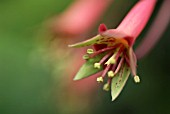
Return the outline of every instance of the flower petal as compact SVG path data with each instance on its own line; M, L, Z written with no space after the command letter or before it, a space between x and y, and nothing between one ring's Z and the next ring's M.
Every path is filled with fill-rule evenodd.
M122 31L115 29L108 29L110 30L106 30L106 31L100 34L106 39L108 39L109 43L108 42L108 46L113 45L113 42L111 41L114 41L114 43L121 43L125 45L127 47L131 46L131 42L133 42L133 38Z
M99 40L103 38L101 35L98 35L94 37L85 41L81 42L71 45L68 46L70 47L83 47L88 46L99 43Z
M83 47L92 45L97 44L106 44L108 46L112 46L116 44L117 43L121 43L125 45L127 48L129 45L129 41L126 39L128 38L132 38L123 32L119 30L115 29L110 29L108 30L107 30L103 32L102 32L98 35L97 35L94 37L85 41L81 42L71 45L68 46L71 47ZM103 26L102 24L101 26ZM130 40L132 39L128 39Z
M87 61L80 69L76 75L74 79L75 80L80 80L80 79L88 77L102 70L103 70L102 65L100 69L98 69L94 68L94 63L99 62L105 54L106 53L103 53L99 55L94 57L95 58L92 58L88 60Z
M118 96L122 90L130 74L130 68L126 65L128 64L124 64L121 68L119 72L116 74L112 80L111 85L111 91L112 101L114 101Z
M129 36L122 31L115 29L110 29L108 30L107 30L101 34L103 37L110 38L123 38Z

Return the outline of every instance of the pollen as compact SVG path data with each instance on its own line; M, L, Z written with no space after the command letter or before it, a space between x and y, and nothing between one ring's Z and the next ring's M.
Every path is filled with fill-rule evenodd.
M140 81L140 80L139 76L135 75L137 76L134 76L134 79L135 83L139 83Z
M98 84L99 83L103 82L103 77L98 77L97 80Z
M94 68L100 69L101 64L99 63L94 63Z

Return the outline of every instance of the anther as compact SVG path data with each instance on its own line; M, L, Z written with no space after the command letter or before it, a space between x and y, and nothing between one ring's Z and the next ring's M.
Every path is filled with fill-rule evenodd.
M108 83L104 84L103 89L103 90L108 91L110 90L110 86Z
M84 60L88 60L90 58L89 55L85 54L84 56L83 54L83 58Z
M99 83L103 82L103 77L98 77L97 80L98 84Z
M115 64L116 62L114 54L113 56L109 58L109 60L104 64L110 65L111 64Z
M139 83L140 81L140 80L139 76L135 75L134 78L135 83Z
M101 67L100 63L94 63L94 68L96 68L100 69L100 65Z
M110 64L115 64L116 62L115 58L111 58L110 60Z
M87 54L93 54L94 52L94 50L92 49L87 49Z
M108 73L108 77L112 78L113 76L114 78L114 72L112 71L108 71L107 75Z

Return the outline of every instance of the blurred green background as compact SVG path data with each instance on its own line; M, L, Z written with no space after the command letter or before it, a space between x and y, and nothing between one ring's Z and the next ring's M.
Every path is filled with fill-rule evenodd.
M72 1L70 0L0 0L0 114L60 114L58 110L60 109L56 104L57 101L54 97L54 87L57 93L57 88L54 83L51 71L49 68L45 68L41 59L36 59L36 62L31 59L41 57L33 51L38 48L37 42L37 34L40 29L42 29L42 24L52 17L62 12ZM119 98L115 102L111 102L110 98L110 94L102 91L99 92L99 97L102 101L96 103L92 110L93 114L112 114L116 113L123 114L170 114L170 87L169 83L170 79L169 67L170 61L170 25L156 46L149 55L138 61L138 71L141 77L142 82L138 85L133 83L133 79L129 79L127 84ZM127 12L137 0L116 0L99 22L103 22L107 24L109 28L116 27ZM158 10L162 2L159 1L155 11ZM92 34L96 32L96 28L93 29ZM67 109L67 106L63 105L63 107ZM58 76L61 74L58 71Z

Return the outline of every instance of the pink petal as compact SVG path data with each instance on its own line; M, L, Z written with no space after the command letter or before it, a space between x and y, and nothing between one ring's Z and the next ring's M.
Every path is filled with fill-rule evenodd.
M144 28L150 17L153 11L155 4L156 4L156 0L140 0L132 9L127 15L118 27L117 29L119 30L123 30L127 34L131 36L132 36L135 40Z
M98 30L99 33L102 33L106 31L107 29L106 25L104 24L100 24Z

